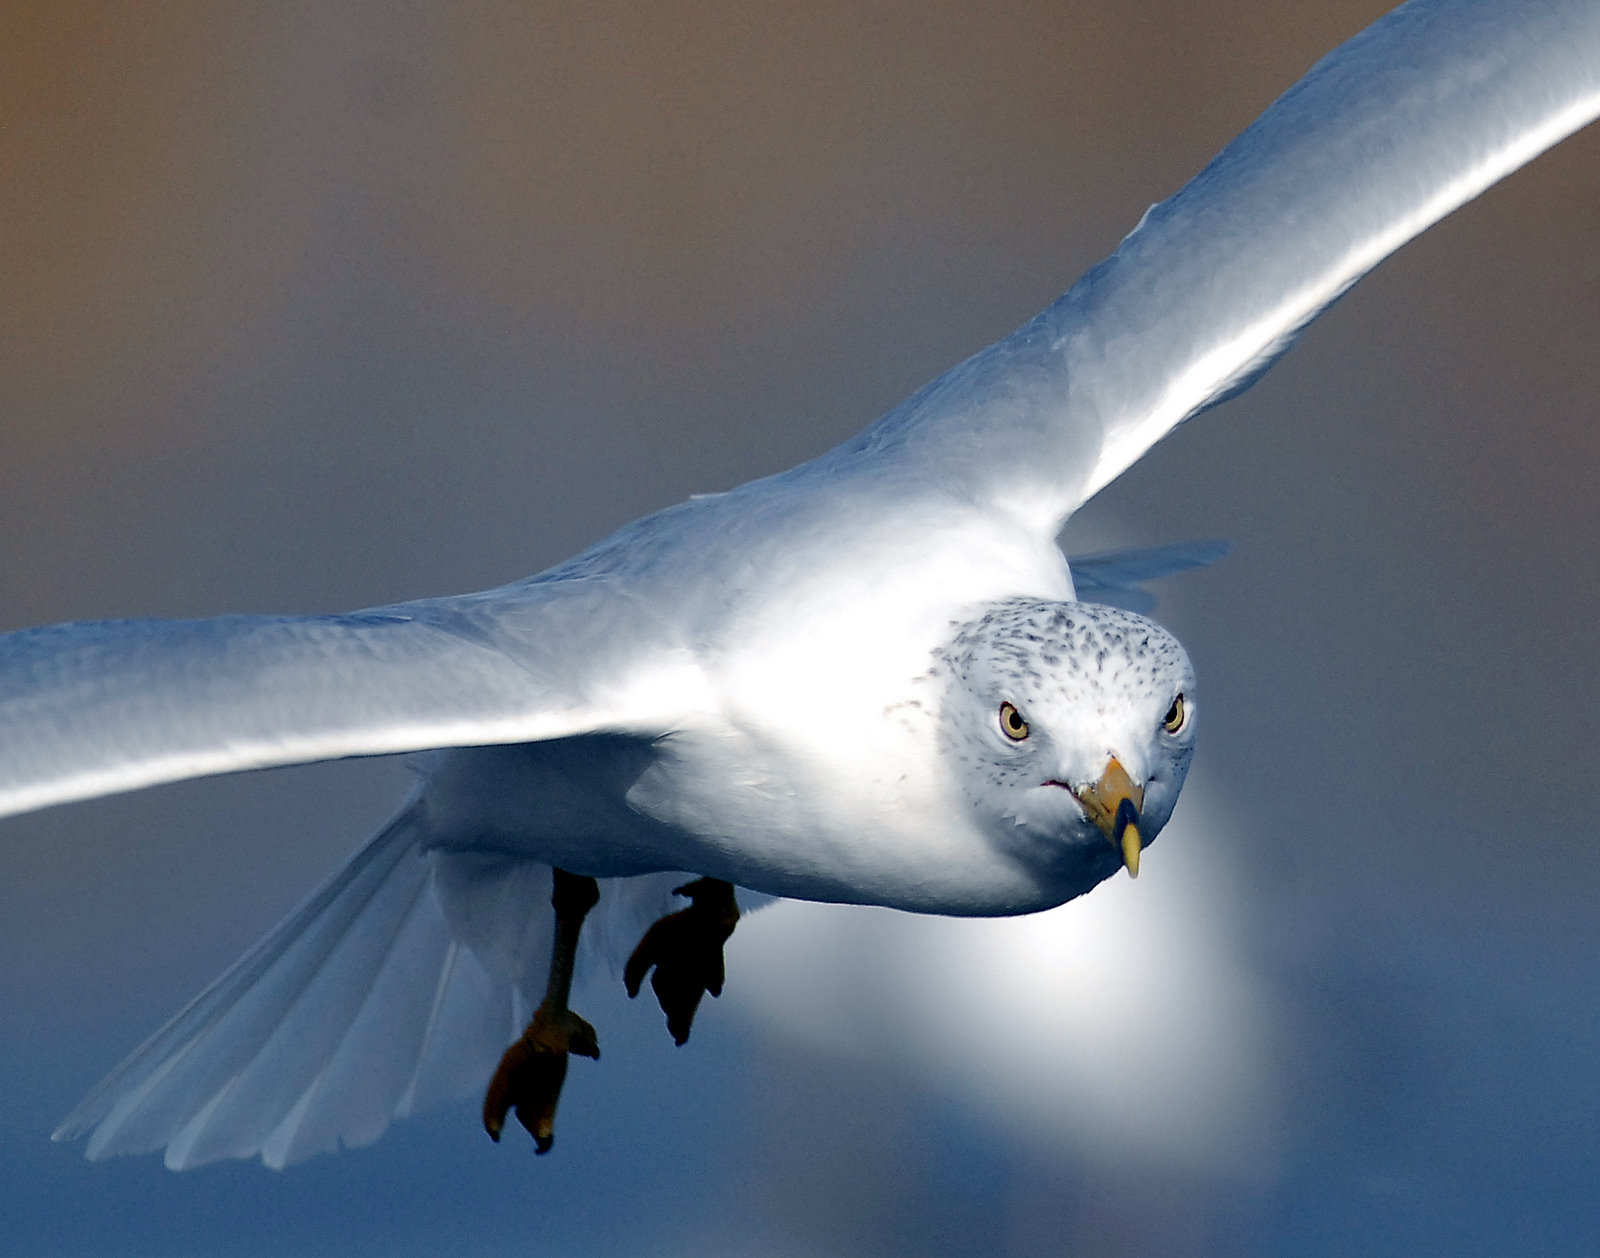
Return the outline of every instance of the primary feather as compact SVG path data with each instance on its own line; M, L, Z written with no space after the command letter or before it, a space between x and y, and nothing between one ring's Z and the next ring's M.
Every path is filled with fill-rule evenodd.
M1053 533L1079 507L1182 421L1249 388L1287 351L1307 325L1379 262L1422 231L1600 114L1600 7L1588 0L1411 0L1323 58L1177 194L1151 208L1114 253L1035 319L942 377L858 437L851 448L912 462L969 494Z

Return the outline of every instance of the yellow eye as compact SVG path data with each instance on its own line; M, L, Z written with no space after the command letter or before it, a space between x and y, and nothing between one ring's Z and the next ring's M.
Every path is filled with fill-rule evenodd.
M1180 693L1175 697L1162 722L1164 729L1170 734L1176 734L1180 732L1188 721L1189 709L1184 696Z
M1005 736L1014 741L1022 741L1029 736L1029 727L1016 706L1008 701L1002 703L999 712L1000 727Z

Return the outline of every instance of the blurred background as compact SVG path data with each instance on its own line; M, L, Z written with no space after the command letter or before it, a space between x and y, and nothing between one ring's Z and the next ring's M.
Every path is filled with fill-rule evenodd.
M484 1139L471 1102L396 1125L378 1144L273 1174L252 1163L170 1175L154 1157L91 1165L47 1134L86 1089L277 919L385 818L407 775L385 760L234 777L51 810L0 825L0 1245L9 1254L642 1254L1591 1253L1600 1247L1600 860L1595 471L1600 468L1600 129L1574 138L1404 249L1347 297L1259 387L1167 440L1069 526L1069 552L1226 536L1237 548L1218 568L1163 582L1160 616L1188 646L1202 680L1202 747L1183 802L1140 875L1035 919L971 923L789 904L747 918L729 946L730 988L674 1050L654 1009L603 985L578 1006L602 1031L606 1060L573 1066L552 1156ZM1385 10L1386 0L858 4L8 3L0 11L0 629L78 618L329 611L493 585L540 570L641 513L820 453L1046 304L1318 58Z

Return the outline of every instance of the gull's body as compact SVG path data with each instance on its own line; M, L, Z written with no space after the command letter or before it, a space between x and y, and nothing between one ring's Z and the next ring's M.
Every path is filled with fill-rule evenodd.
M596 807L606 809L620 775L629 776L627 816L607 816L604 841L564 819L553 833L537 821L549 784L532 780L522 764L550 754L539 745L453 753L445 777L472 783L452 795L464 810L482 806L481 774L501 774L513 792L503 821L508 844L566 869L607 877L675 868L700 872L772 894L970 915L1025 912L1062 902L1100 879L1070 878L1040 885L1028 870L996 857L993 843L962 807L957 784L941 771L935 740L936 689L927 675L936 651L973 608L1004 598L1071 599L1073 587L1060 551L1004 520L938 496L862 492L826 461L725 494L703 497L647 518L546 576L573 594L571 614L597 626L637 626L644 648L628 661L603 656L596 670L617 680L620 707L671 712L665 739L614 737L612 752L597 751ZM594 645L608 654L616 639L603 632ZM527 588L542 614L539 583Z
M959 629L1009 601L1070 602L1073 582L1053 538L1067 516L1182 420L1248 386L1314 316L1397 245L1600 111L1600 14L1576 2L1527 9L1463 3L1410 6L1335 53L1177 197L1153 210L1113 257L1032 323L941 379L853 441L794 471L649 517L541 577L496 591L333 618L72 627L13 635L0 650L0 806L10 812L200 774L345 756L446 749L418 798L371 850L441 888L417 982L446 1000L460 940L471 945L488 981L516 985L533 963L512 944L498 974L483 938L520 936L513 905L486 928L485 891L462 870L492 868L502 889L535 864L613 879L684 869L771 893L954 913L1018 913L1061 903L1120 868L1110 848L1094 845L1066 791L1037 796L1060 815L977 809L941 745L950 681L937 667ZM338 1138L361 1139L416 1103L434 1041L434 1015L387 1094L371 1088L355 1118L340 1116L341 1038L331 1032L290 1070L253 984L310 929L337 951L346 927L374 920L365 900L329 927L355 881L335 882L213 995L135 1058L75 1119L96 1152L165 1145L174 1165L245 1152L282 1162ZM1048 776L1077 782L1115 753L1145 781L1159 740L1119 710L1101 710ZM404 982L388 951L351 978L352 998ZM408 940L419 892L395 896L393 938ZM1050 852L1009 836L1054 829L1064 841ZM1152 836L1175 802L1176 785L1150 808ZM236 1008L258 1027L254 1044L237 1036Z

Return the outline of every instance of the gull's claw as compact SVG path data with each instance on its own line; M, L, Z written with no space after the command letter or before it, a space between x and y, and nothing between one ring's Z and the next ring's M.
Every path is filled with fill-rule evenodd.
M504 1054L487 1091L483 1108L483 1123L490 1137L498 1142L508 1111L514 1108L519 1122L534 1137L536 1154L547 1153L552 1146L554 1114L567 1071L569 1053L596 1059L600 1056L594 1027L568 1009L542 1004L521 1037Z
M593 878L552 869L552 906L555 911L554 940L546 995L520 1038L505 1052L485 1095L482 1120L487 1133L498 1143L508 1110L515 1108L519 1121L533 1138L538 1155L552 1148L554 1115L567 1070L569 1053L599 1059L595 1028L568 1008L577 945L584 917L599 899L598 885Z
M676 1045L686 1043L699 1002L706 992L719 997L725 980L723 946L736 927L739 915L732 884L717 879L703 878L675 890L674 894L690 897L691 906L661 918L650 927L624 966L624 980L629 996L636 998L645 974L654 968L651 983Z

